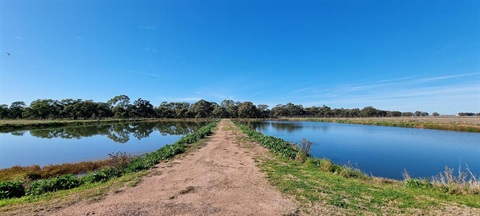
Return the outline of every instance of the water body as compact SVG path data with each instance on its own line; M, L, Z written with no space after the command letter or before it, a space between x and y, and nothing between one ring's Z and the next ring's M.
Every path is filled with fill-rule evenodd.
M334 163L345 164L350 163L364 172L376 176L397 179L403 179L402 173L405 169L412 177L425 178L430 178L445 170L445 166L455 169L456 175L460 165L464 172L467 165L478 178L480 174L480 133L460 132L420 129L377 126L332 123L312 122L266 121L252 124L255 128L265 134L283 139L290 142L299 143L305 138L313 143L311 150L311 154L316 157L331 159Z
M105 124L81 126L71 126L49 129L43 129L23 131L7 133L0 133L0 169L11 167L17 165L23 166L36 165L44 166L45 165L94 160L109 158L108 154L116 152L126 152L132 155L137 155L148 152L154 151L168 144L172 144L184 135L195 131L206 124L205 123L195 122L142 122L140 123L123 123Z

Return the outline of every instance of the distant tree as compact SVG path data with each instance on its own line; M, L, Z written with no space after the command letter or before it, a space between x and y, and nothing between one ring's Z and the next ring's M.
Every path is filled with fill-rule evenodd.
M441 115L437 112L433 112L432 115L435 116L439 116Z
M198 101L190 106L189 111L188 111L191 115L192 116L196 118L206 118L211 116L213 110L212 103L202 99L203 100Z
M26 106L25 102L21 101L16 101L12 103L9 108L9 112L10 118L15 119L17 119L22 118L22 114L24 110L27 106Z
M43 119L52 118L50 119L59 118L60 114L61 111L57 109L58 101L57 101L50 99L40 99L33 101L30 105L29 110L27 115L32 118Z
M287 116L289 114L287 108L286 110L285 105L280 104L276 105L276 106L272 108L271 112L271 116L274 117L278 117Z
M462 112L457 114L460 116L474 116L477 114L470 112Z
M256 108L258 112L258 117L263 118L268 118L270 115L270 110L268 109L268 105L260 104L256 106Z
M130 112L133 111L130 103L130 99L128 96L124 95L118 95L120 96L116 96L108 101L107 103L112 109L112 111L115 117L120 118L127 118L130 116Z
M237 118L238 116L238 107L240 103L241 102L235 102L232 100L225 100L221 102L220 105L226 112L228 117L233 118Z
M368 107L364 107L360 112L361 117L372 117L377 116L377 109L371 106L366 106Z
M258 112L256 106L251 102L247 101L240 104L238 108L238 114L239 118L255 118L258 116Z
M133 109L135 116L143 118L149 118L153 116L155 112L154 111L153 106L148 100L144 100L140 98L138 98L135 102L134 100Z
M400 115L404 117L409 117L414 116L414 113L410 112L404 112Z
M325 117L330 117L332 116L331 109L331 108L325 105L323 105L319 110L318 116Z
M113 116L113 113L108 104L103 102L99 102L98 104L97 102L97 118L99 119L108 118Z
M175 104L173 105L175 110L175 117L178 118L184 118L188 117L187 113L190 106L190 103L186 102L177 102L172 104Z
M5 119L9 117L9 110L8 105L4 104L0 104L0 119Z
M292 103L288 103L285 105L285 109L287 109L288 114L286 115L291 116L301 116L305 114L305 113L304 109L302 105L296 105Z
M212 115L217 118L223 118L228 117L227 113L224 107L223 107L219 105L215 104L214 109L213 107Z

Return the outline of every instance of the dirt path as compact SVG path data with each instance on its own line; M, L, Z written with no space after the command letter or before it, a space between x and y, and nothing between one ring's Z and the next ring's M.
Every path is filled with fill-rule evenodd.
M150 173L154 174L146 178L136 187L126 189L119 193L109 195L103 200L93 203L80 203L57 211L52 215L202 215L281 215L290 213L296 209L295 202L287 198L267 182L265 174L261 173L255 165L255 157L262 156L268 157L267 150L255 144L249 143L243 139L244 135L228 120L222 120L215 132L209 139L203 148L167 163L162 163Z

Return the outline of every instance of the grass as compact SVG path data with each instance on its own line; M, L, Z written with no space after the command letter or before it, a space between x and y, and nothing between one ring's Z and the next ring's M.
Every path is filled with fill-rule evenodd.
M298 120L307 121L330 122L353 124L375 125L380 126L390 126L399 127L416 128L427 129L448 130L452 131L475 132L480 132L480 117L435 117L392 117L370 118L287 118L287 120L297 121Z
M269 181L283 192L287 194L294 195L300 203L304 203L304 207L308 208L312 205L318 204L331 206L340 208L351 214L411 214L421 212L425 213L431 210L440 208L445 205L463 205L475 208L480 208L480 196L476 195L458 195L445 193L433 187L428 187L406 186L406 182L367 177L362 175L351 177L346 176L322 167L321 163L315 163L325 159L310 159L305 163L301 163L282 157L276 157L268 160L260 165L261 169L267 173ZM331 165L325 165L326 168Z
M302 205L304 211L315 211L316 207L321 206L339 214L356 215L371 214L384 215L437 214L434 212L454 206L460 208L460 212L467 210L467 214L479 214L480 210L474 208L480 208L480 197L478 191L478 181L463 183L459 181L466 178L454 177L451 170L444 173L444 183L419 179L407 179L403 181L370 177L355 169L335 164L328 159L308 158L304 162L296 160L289 154L283 154L283 150L270 151L276 154L272 157L259 164L271 183L285 193L294 196ZM257 141L267 140L268 137L245 126L237 124L250 138ZM281 140L277 143L271 143L267 146L260 143L267 148L271 147L285 146L285 141ZM280 139L275 138L270 140L277 141ZM291 147L287 147L290 152Z

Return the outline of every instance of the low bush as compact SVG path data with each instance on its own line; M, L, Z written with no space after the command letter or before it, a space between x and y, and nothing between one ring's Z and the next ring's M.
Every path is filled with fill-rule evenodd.
M71 174L67 174L69 175L65 175L49 179L43 180L38 180L30 184L30 188L27 190L26 194L29 195L40 195L49 192L74 188L79 186L83 183L82 182L79 178Z
M23 186L22 182L6 181L2 181L4 182L0 182L0 199L5 199L9 198L20 197L25 195L25 190Z
M250 137L254 139L260 143L260 144L268 149L272 152L283 156L291 159L295 159L299 150L297 147L286 141L282 139L277 138L270 136L265 135L250 128L244 125L237 123L235 124L245 133Z

